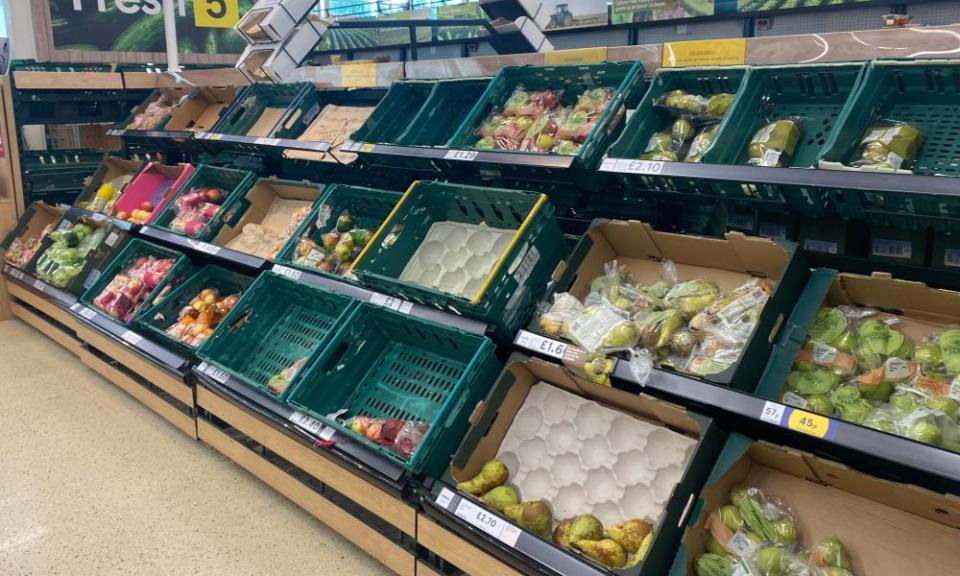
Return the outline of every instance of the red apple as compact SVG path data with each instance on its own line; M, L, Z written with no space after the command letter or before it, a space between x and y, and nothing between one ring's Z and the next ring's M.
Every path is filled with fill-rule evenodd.
M153 204L148 201L146 201L141 204L140 209L146 212L152 212L154 208Z

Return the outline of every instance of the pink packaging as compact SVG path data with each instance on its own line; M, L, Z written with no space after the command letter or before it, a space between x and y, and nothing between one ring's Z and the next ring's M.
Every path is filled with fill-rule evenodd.
M156 217L194 171L194 165L186 163L173 166L165 165L158 162L151 162L144 166L140 173L126 186L123 193L117 200L110 214L114 216L121 212L131 213L135 210L139 210L144 202L150 202L153 207L150 217L144 220L142 224L148 224Z

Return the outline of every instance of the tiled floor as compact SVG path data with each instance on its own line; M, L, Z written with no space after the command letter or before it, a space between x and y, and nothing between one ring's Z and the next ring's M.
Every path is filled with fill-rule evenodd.
M237 576L304 574L348 576L390 574L387 569L280 495L208 447L191 439L75 360L69 353L19 320L0 323L0 576L44 575Z

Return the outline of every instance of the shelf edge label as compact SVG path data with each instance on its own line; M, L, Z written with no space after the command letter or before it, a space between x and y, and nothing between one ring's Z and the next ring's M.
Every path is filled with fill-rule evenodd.
M514 343L529 350L538 352L557 359L563 359L568 344L524 330L519 330Z

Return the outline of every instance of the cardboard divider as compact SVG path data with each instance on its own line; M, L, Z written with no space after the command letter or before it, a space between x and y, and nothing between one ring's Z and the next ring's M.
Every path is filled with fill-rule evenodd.
M37 253L35 251L29 258L19 257L15 261L9 251L13 243L17 240L24 242L32 238L38 238L45 228L54 224L62 218L64 211L59 208L51 206L39 201L31 203L25 215L3 241L2 246L5 262L17 267L24 267Z
M73 205L94 211L89 205L102 185L109 183L117 192L122 192L125 188L137 175L143 169L143 162L139 160L130 160L117 156L107 156L93 175L86 180L84 188L78 196Z
M344 106L333 104L327 104L320 112L316 118L296 140L314 142L327 142L332 143L330 153L325 153L295 150L287 150L284 154L286 158L333 162L351 163L357 158L356 154L341 151L340 148L366 120L373 110L374 106ZM288 123L292 124L296 119L292 118Z

